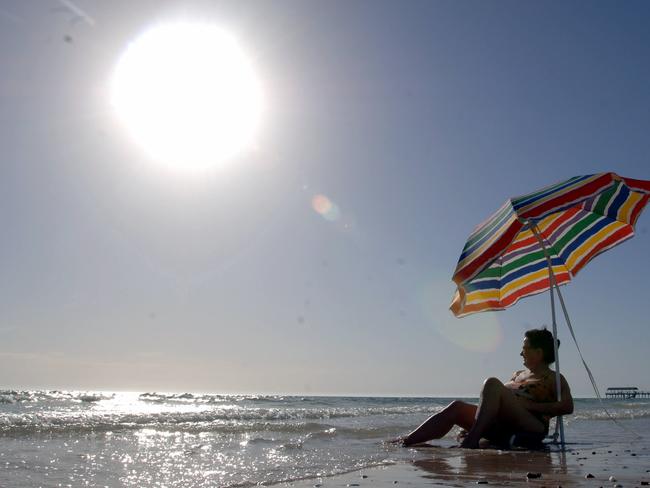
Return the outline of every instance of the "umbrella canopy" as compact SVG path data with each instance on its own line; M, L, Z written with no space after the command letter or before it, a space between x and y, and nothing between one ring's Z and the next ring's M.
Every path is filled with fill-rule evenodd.
M548 290L552 286L545 253L548 252L557 284L565 284L597 255L633 236L636 220L650 198L650 181L623 178L614 173L601 173L593 175L578 176L527 195L509 199L499 210L475 229L466 243L453 276L457 289L450 308L457 317L488 310L501 310L515 304L519 299Z

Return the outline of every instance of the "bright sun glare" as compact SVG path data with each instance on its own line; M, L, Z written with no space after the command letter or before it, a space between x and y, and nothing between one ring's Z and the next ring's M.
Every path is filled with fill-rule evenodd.
M156 161L182 168L206 167L220 164L250 147L260 121L261 103L260 85L249 60L234 38L212 25L197 23L176 23L156 27L146 32L130 44L119 60L112 79L111 101L118 115L138 144Z

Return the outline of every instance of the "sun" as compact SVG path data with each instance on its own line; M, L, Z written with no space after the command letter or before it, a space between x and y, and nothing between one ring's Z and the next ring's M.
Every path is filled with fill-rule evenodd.
M232 36L212 24L180 22L160 25L149 30L130 43L118 61L111 82L111 104L136 143L156 161L180 168L204 168L222 164L250 148L259 126L262 109L261 87L252 65L242 48Z

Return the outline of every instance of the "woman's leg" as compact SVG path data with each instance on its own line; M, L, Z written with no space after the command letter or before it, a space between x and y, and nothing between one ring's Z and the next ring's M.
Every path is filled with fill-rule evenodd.
M485 381L482 392L474 423L460 447L477 448L479 441L489 428L497 423L505 428L534 433L544 433L544 426L542 422L522 406L517 400L512 391L507 388L496 378L490 378Z
M437 439L442 437L450 431L454 425L458 425L467 430L471 428L473 424L477 409L475 405L456 400L451 403L440 412L432 416L402 440L404 445L410 445L422 443L432 439Z

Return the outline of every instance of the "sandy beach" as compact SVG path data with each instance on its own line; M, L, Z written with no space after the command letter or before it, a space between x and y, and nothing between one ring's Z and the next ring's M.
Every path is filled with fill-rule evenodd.
M536 451L468 450L453 448L423 448L413 449L413 460L316 480L308 480L284 486L311 487L362 487L427 486L431 485L464 487L485 484L497 486L510 486L561 487L574 486L613 487L637 487L650 485L650 461L647 446L638 445L630 448L610 446L594 450L568 449L564 452L554 451Z

